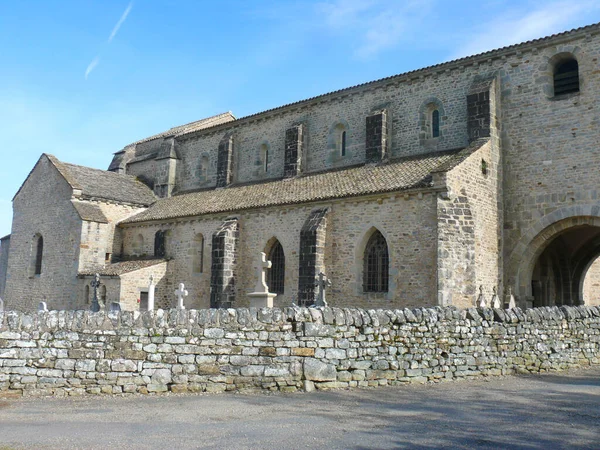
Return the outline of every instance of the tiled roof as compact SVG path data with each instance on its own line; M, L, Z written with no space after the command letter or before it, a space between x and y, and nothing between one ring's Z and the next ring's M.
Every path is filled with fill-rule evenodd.
M135 223L148 221L197 216L205 214L236 211L271 206L312 202L316 201L430 187L431 183L431 173L442 164L450 164L454 160L461 157L461 149L404 158L388 164L374 165L372 164L325 172L309 174L291 179L284 179L258 184L232 186L225 188L182 194L159 200L146 210L120 223Z
M85 202L75 201L71 201L81 219L88 221L102 223L107 223L109 222L99 206L96 204Z
M146 185L139 181L133 176L80 166L61 162L55 156L46 154L48 158L55 166L72 188L81 190L84 197L96 198L134 204L148 206L157 200L153 193Z
M109 264L103 267L96 267L78 272L80 276L92 276L97 273L102 276L117 276L166 262L164 259L148 259L144 260L125 261Z
M178 135L182 135L187 133L200 130L236 120L235 116L230 111L179 126L173 127L166 131L140 140L129 145L133 145L149 141L156 139Z

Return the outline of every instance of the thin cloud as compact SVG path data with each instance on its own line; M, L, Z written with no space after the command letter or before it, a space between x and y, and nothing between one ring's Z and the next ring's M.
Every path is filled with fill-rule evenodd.
M112 30L112 31L108 39L107 44L110 44L117 34L123 24L127 18L133 6L133 1L129 3L129 4ZM96 67L100 61L100 56L96 56L90 63L87 68L85 72L85 79L87 80L90 74Z
M89 75L95 68L99 63L100 61L100 57L98 56L96 56L91 62L88 66L85 72L85 77L86 81Z
M108 39L108 44L112 41L127 18L133 6L133 2L130 2L129 4L123 13L119 20L114 27Z
M554 1L533 9L528 6L526 11L521 9L514 9L500 17L484 24L473 32L467 35L468 41L458 48L451 59L467 56L502 47L519 43L566 30L572 28L574 23L592 13L600 10L600 3L593 1L576 2Z
M321 19L324 26L332 33L348 35L354 39L353 50L354 56L360 59L368 59L376 56L382 52L396 47L402 42L413 39L413 30L421 26L430 9L432 0L387 1L375 0L336 0L317 5L317 14Z

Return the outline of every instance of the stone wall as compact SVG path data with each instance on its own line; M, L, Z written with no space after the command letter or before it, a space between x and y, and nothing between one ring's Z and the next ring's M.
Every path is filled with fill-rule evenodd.
M211 392L253 389L292 391L301 389L379 386L409 382L421 382L518 373L536 373L600 363L600 307L572 307L506 310L438 308L373 310L322 308L175 310L150 312L92 313L81 311L56 311L27 314L16 312L0 313L0 394L55 395L204 391Z
M8 260L10 245L10 235L3 238L0 242L0 298L4 298L4 292L6 284L6 276L7 272Z
M6 309L35 310L40 301L46 301L50 309L75 309L78 305L76 270L80 255L80 242L82 227L82 221L71 201L72 189L47 157L42 157L12 201L14 210L5 295ZM44 242L41 274L35 274L31 267L36 258L33 247L35 236L42 236Z
M250 306L246 294L253 291L257 280L256 269L260 253L266 251L275 238L283 247L285 258L285 279L284 294L276 296L274 305L281 307L298 302L302 228L313 212L320 209L328 209L326 222L324 255L314 255L315 275L321 270L332 280L331 306L376 308L435 306L435 284L431 282L436 276L436 194L431 192L419 193L387 194L303 205L265 208L241 212L235 215L239 222L238 259L236 265L237 278L235 282L235 307ZM174 306L172 291L183 281L190 293L185 302L187 308L209 308L211 268L212 238L229 215L220 214L172 221L168 224L125 224L122 228L125 256L151 254L155 233L160 229L169 229L166 245L166 256L170 259L165 281L172 286L166 297L156 297L156 306L167 309ZM379 230L387 240L390 258L389 292L385 293L364 293L363 288L363 262L366 243L375 229ZM200 250L196 248L198 234L203 236L203 272L194 272L194 254ZM134 249L139 235L143 237L143 249Z

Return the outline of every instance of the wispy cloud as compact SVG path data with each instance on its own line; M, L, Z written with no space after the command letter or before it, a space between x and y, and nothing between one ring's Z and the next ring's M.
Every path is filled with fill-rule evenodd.
M317 4L317 11L325 26L332 32L352 36L354 40L353 47L354 55L361 59L367 59L373 57L382 52L396 47L403 41L413 39L414 35L413 31L420 26L429 12L433 0L381 1L383 0L335 0L324 3Z
M85 72L85 77L86 81L89 75L95 68L99 63L100 61L100 57L98 56L96 56L91 62L88 66Z
M590 14L600 10L600 3L595 0L591 1L581 1L577 2L560 0L547 3L537 4L537 7L527 4L520 8L515 8L488 22L484 22L470 33L463 34L466 38L466 42L458 48L452 57L456 58L476 54L485 51L526 41L569 29L574 23Z
M117 34L123 24L126 20L133 6L133 2L134 1L130 2L118 21L113 28L107 41L107 44L110 44ZM85 79L87 80L90 74L100 62L100 55L97 55L90 63L86 69L85 74Z
M133 6L133 2L130 2L129 4L114 27L108 39L109 44L112 41L127 18Z

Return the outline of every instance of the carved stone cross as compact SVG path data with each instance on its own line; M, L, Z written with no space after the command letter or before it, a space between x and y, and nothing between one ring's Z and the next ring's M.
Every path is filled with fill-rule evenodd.
M319 272L319 278L317 282L318 290L318 295L316 303L316 306L322 306L327 307L326 297L326 293L325 292L327 288L331 287L332 283L325 275L323 272Z
M98 288L99 288L101 284L100 280L100 276L97 272L94 277L94 279L90 284L90 285L93 289L93 298L92 303L90 308L92 312L96 312L100 311L100 306L98 300Z
M188 292L185 288L184 283L180 283L179 286L178 291L177 289L174 293L178 298L178 302L177 309L185 309L185 305L184 307L183 302L184 297L188 296Z
M259 293L260 292L265 293L269 293L269 288L266 282L266 271L272 267L271 261L268 261L264 252L261 252L258 269L257 270L257 274L258 278L257 283L255 287L255 292Z

